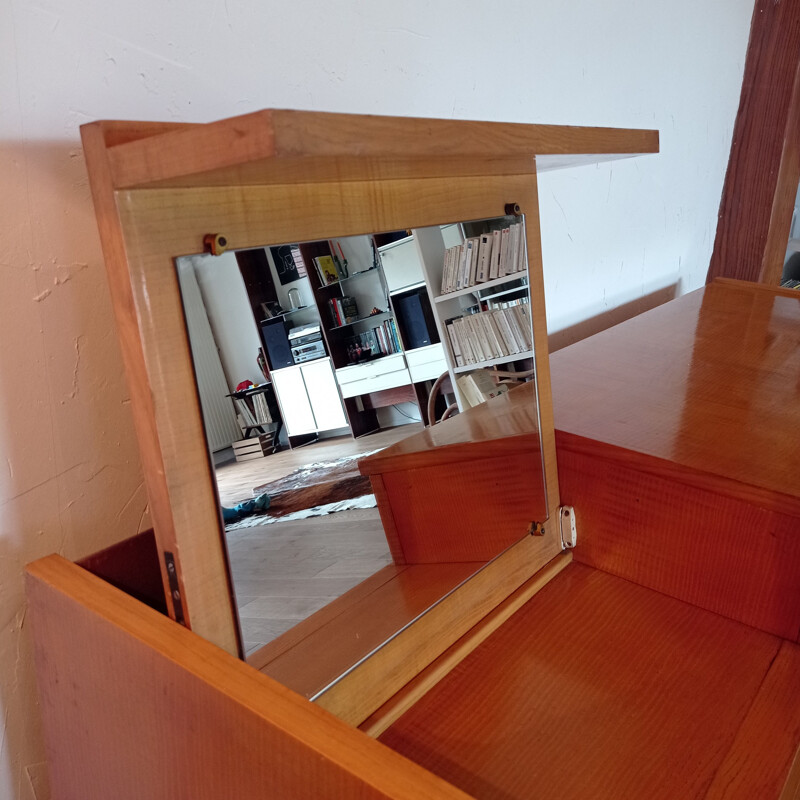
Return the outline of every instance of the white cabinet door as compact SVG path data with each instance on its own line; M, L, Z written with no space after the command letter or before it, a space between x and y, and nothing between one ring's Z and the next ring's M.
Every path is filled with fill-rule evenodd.
M387 286L390 292L394 292L405 287L422 283L424 279L422 264L413 236L409 237L379 248L380 257Z
M300 366L304 380L308 398L310 402L316 422L316 429L322 431L344 427L348 425L336 382L330 359L326 358L309 362Z
M280 405L283 419L288 435L293 436L315 432L317 429L314 415L305 385L301 366L293 366L272 371L271 376Z

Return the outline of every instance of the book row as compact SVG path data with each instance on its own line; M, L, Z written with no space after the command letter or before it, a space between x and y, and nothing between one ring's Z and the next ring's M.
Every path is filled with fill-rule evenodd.
M489 371L478 369L457 378L457 382L463 398L469 406L473 407L501 394L508 392L508 384L495 384Z
M328 301L328 305L333 325L337 327L357 321L359 317L358 307L355 298L347 296L337 298L333 298Z
M526 264L523 222L516 222L506 227L474 237L470 237L462 244L447 249L444 257L441 287L441 294L445 294L509 275L524 271Z
M532 336L529 303L518 303L505 308L501 308L455 318L446 322L446 328L452 348L456 366L476 364L520 353L529 353L532 349Z
M348 347L348 353L352 361L358 361L366 355L377 356L394 354L402 351L396 325L394 319L387 319L380 325L367 331L360 333L353 337Z

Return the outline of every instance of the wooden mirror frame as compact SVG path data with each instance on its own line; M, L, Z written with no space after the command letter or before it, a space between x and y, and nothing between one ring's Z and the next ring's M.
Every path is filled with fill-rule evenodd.
M205 125L99 122L83 126L82 136L127 377L170 616L229 652L241 655L238 622L223 540L213 469L207 449L174 261L176 257L202 251L206 234L224 234L230 250L502 216L508 203L517 203L525 215L541 437L548 509L552 515L559 503L547 345L536 176L538 168L556 168L658 151L658 133L651 131L388 118L286 111L266 111ZM487 602L499 603L561 550L556 538L527 537L479 574L471 607L460 609L460 623L435 645L442 651L487 611ZM430 619L428 624L450 625L443 613ZM393 687L383 674L377 680L388 693Z

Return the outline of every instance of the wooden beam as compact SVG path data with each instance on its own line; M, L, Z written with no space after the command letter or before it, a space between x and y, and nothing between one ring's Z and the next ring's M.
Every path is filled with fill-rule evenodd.
M757 0L752 21L739 108L735 124L730 157L721 202L715 243L707 278L709 282L717 276L778 284L800 172L800 85L798 81L800 62L800 3Z

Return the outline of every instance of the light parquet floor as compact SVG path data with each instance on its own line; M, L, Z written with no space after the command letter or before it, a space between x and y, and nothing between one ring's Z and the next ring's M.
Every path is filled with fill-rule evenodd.
M246 654L250 653L272 640L391 562L378 512L377 508L348 511L325 516L241 529L227 534L229 555ZM285 475L306 464L369 452L385 447L420 430L422 425L412 424L386 430L357 440L345 437L324 441L291 451L286 451L252 461L228 464L216 469L221 503L229 506L251 497L253 488Z

